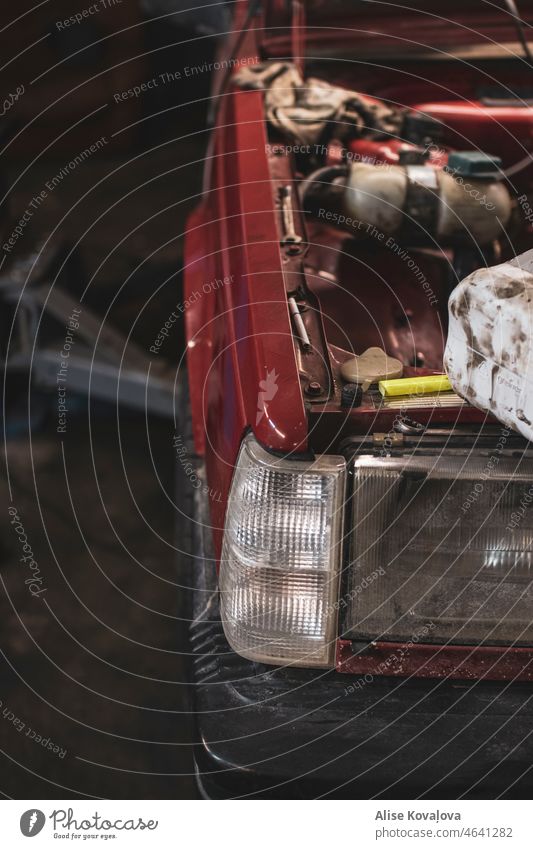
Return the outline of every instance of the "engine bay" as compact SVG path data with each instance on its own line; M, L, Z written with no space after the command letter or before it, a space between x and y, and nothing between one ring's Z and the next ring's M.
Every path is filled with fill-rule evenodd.
M468 75L453 62L427 66L410 63L385 71L361 63L340 73L323 62L304 73L289 63L272 63L248 70L240 81L243 88L264 88L269 159L291 323L302 388L309 412L311 441L315 450L324 450L333 437L366 432L388 432L398 417L425 425L481 423L491 418L451 390L387 397L378 391L378 379L393 376L388 370L354 384L349 377L375 356L402 364L393 377L418 377L444 374L443 360L448 328L448 301L457 284L476 269L494 267L533 246L531 200L533 168L530 150L533 140L533 90L523 88L524 72L512 62L498 62L497 85L493 66L472 67Z

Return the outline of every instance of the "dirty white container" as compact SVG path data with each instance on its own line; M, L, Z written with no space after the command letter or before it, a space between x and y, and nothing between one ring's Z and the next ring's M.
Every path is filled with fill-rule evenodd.
M528 439L533 441L533 249L510 261L491 268L482 268L472 273L456 287L449 300L449 331L444 360L444 365L454 390L474 406L492 413L504 424L515 429Z

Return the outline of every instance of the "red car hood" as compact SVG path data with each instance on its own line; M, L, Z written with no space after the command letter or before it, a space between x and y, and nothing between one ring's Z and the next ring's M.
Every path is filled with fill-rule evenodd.
M261 22L262 35L260 39L265 56L287 56L291 45L295 40L295 28L305 40L307 55L323 57L330 55L349 52L355 59L365 55L404 56L408 53L413 56L430 51L435 59L435 48L454 55L468 56L472 48L482 48L487 57L501 55L502 48L521 54L514 20L505 8L472 0L412 0L407 4L389 0L291 0L265 0ZM519 5L519 13L526 24L533 24L533 11L531 3L523 1ZM357 44L357 55L353 54Z

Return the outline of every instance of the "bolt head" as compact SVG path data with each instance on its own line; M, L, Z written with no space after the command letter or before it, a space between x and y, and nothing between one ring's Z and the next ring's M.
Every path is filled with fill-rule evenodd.
M315 396L322 393L322 388L321 384L317 381L310 381L306 388L306 393L309 395Z

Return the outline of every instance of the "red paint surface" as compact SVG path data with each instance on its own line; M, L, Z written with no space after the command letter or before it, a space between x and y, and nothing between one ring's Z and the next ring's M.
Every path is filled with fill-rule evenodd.
M276 215L268 166L261 93L236 91L230 94L220 115L215 148L214 185L199 210L190 221L186 249L185 300L192 303L185 311L188 346L188 369L196 449L205 455L211 502L215 547L219 554L228 491L241 439L248 427L265 447L284 453L307 451L307 423L297 370L280 254ZM260 385L270 371L276 374L277 393L265 403L262 417L257 422ZM212 280L231 279L230 285L216 286L204 295Z
M308 439L314 450L332 450L333 442L352 433L389 431L396 413L363 408L346 413L335 396L306 410L300 385L279 245L279 216L268 163L262 94L229 89L221 101L210 153L210 168L204 200L189 220L186 243L185 286L188 373L196 450L205 456L215 551L219 557L228 492L242 436L250 428L265 447L283 453L308 451ZM344 250L347 236L313 226L306 259L340 279L343 291L315 276L307 280L319 303L328 342L348 349L351 340L356 352L376 343L407 361L421 349L426 353L425 367L440 370L446 330L446 257L440 250L419 259L440 303L434 310L393 254L380 255L375 244L354 251ZM490 134L492 154L500 155L508 167L533 146L533 109L484 107L475 92L487 79L478 68L456 64L399 65L395 71L382 65L355 61L336 64L333 81L394 102L421 106L446 124L444 144L457 148L483 148ZM533 680L533 649L412 646L378 644L362 655L353 655L350 642L340 640L336 668L349 673ZM432 44L434 21L417 19L388 7L386 16L365 17L357 4L357 23L348 19L345 28L332 29L329 20L312 20L305 41L308 55L331 55L336 46L353 46L370 37L378 47L389 39L383 32ZM292 39L284 0L268 3L266 17L257 18L242 46L241 56L289 54L291 43L304 44L304 39ZM500 39L515 40L515 32L501 12L484 10L484 24L480 27L480 4L454 2L445 13ZM438 424L482 423L486 417L472 407L408 411L419 422ZM273 370L278 390L257 419L260 382ZM381 152L392 162L397 154L397 143L381 143ZM376 143L357 142L353 150L371 155ZM237 3L236 33L246 12L247 2ZM459 46L471 37L464 28L454 26ZM530 167L517 178L517 186L531 180ZM517 71L503 71L502 80L512 84ZM392 664L392 653L401 654L401 663Z
M409 677L467 679L506 680L529 681L533 680L533 648L509 648L485 646L478 647L466 646L441 646L426 644L410 645L399 643L377 642L361 653L354 654L351 641L339 639L337 646L336 667L339 672L357 675L381 675L399 677Z
M330 57L337 52L354 56L354 47L361 44L366 56L372 51L393 56L441 50L441 59L445 60L451 51L476 44L485 47L499 42L516 44L517 37L511 16L494 5L481 4L475 0L414 0L409 3L359 4L349 0L328 2L308 0L306 4L306 46L308 55ZM262 20L261 43L263 50L270 56L290 56L291 36L291 4L283 0L270 0L265 4L265 12ZM521 17L530 27L533 21L530 4L523 3L520 9ZM517 55L522 55L518 46ZM421 15L417 9L427 13Z

